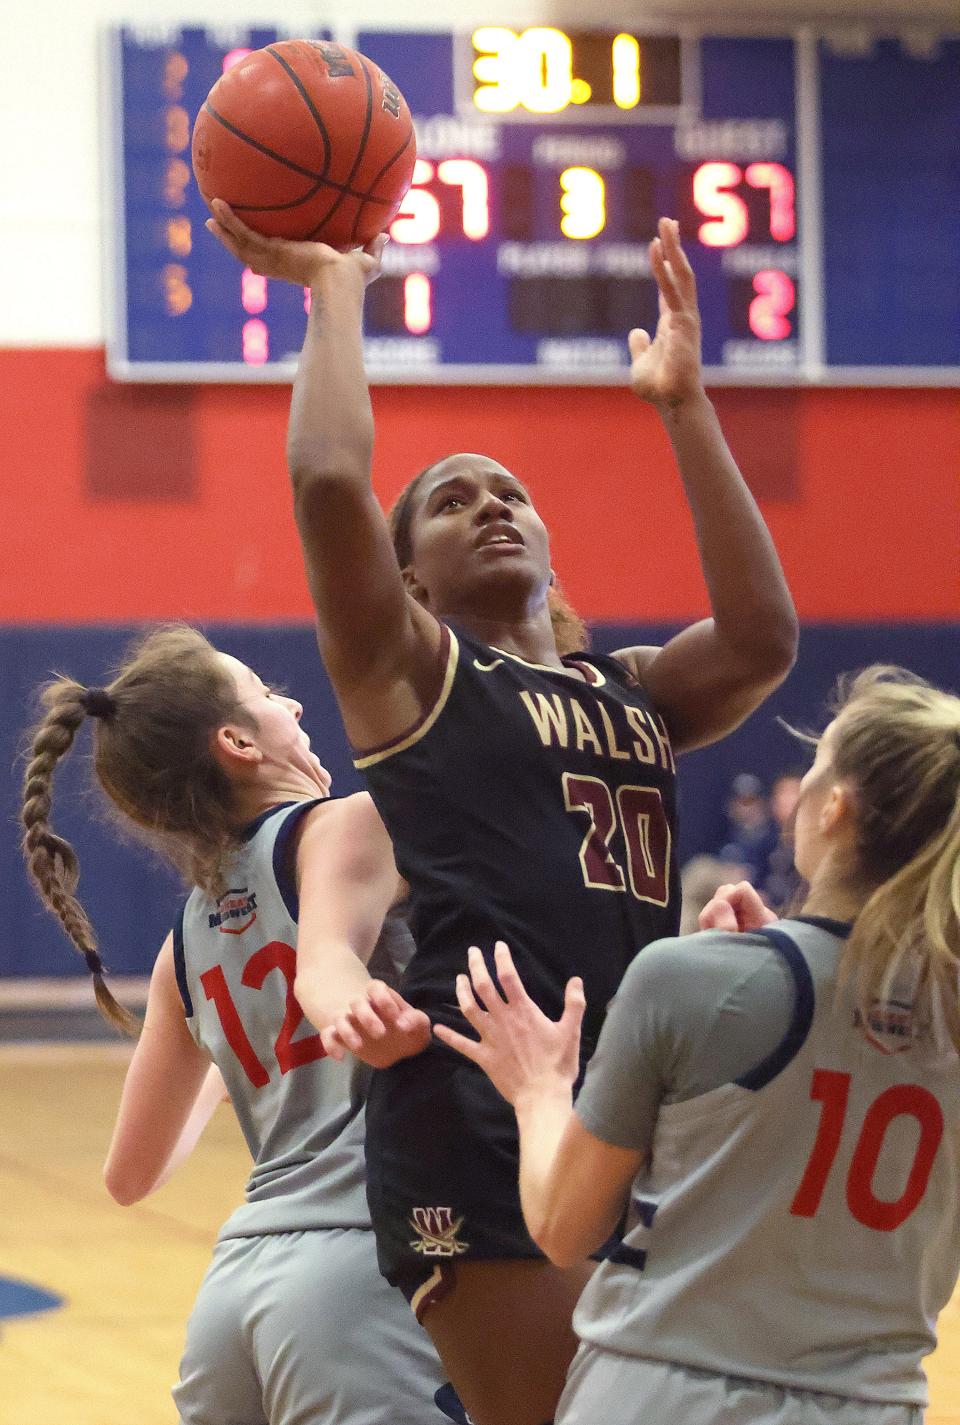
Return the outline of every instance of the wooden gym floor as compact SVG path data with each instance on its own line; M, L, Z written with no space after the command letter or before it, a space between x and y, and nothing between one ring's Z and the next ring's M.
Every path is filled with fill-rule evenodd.
M13 1278L64 1297L60 1309L0 1320L0 1425L176 1425L168 1390L176 1376L185 1323L218 1226L241 1197L248 1159L229 1106L219 1109L196 1153L165 1188L141 1205L124 1209L113 1204L102 1185L101 1169L129 1051L123 1045L89 1044L9 1044L0 1047L0 1278ZM932 1401L926 1425L960 1425L960 1296L941 1317L941 1344L930 1363Z

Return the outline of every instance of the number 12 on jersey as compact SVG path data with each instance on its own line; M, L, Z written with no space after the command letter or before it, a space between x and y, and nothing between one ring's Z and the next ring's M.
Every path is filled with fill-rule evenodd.
M258 949L246 962L241 979L242 986L261 991L268 975L278 969L286 981L285 1014L274 1044L274 1051L281 1075L325 1056L319 1032L294 1040L293 1036L304 1019L304 1013L294 994L296 967L296 950L284 942L274 941ZM270 1081L270 1072L259 1058L245 1030L222 968L218 964L199 976L207 999L213 1002L225 1036L251 1084L258 1088L265 1087Z

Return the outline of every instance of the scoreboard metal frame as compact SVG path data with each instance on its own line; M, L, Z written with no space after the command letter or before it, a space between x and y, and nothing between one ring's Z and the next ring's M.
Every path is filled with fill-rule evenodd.
M470 107L481 85L472 72L470 41L478 26L453 31L410 27L409 40L428 34L453 37L453 115L430 115L412 98L414 116L422 125L469 110L471 126L497 125L511 133L550 134L559 141L583 137L587 154L591 140L639 134L646 126L695 128L701 117L703 45L713 40L779 39L793 44L793 111L789 116L788 160L795 185L795 236L779 244L770 240L753 245L742 239L719 254L732 266L718 285L716 253L704 253L698 240L685 231L685 245L703 282L706 346L715 354L719 348L716 336L734 305L730 292L752 281L763 311L763 289L755 283L772 269L767 266L751 272L751 254L764 264L783 247L783 266L772 270L785 279L788 290L785 322L794 340L724 337L720 350L734 352L734 360L705 359L705 380L713 385L960 385L960 326L953 358L942 364L833 364L829 362L824 261L824 219L819 46L831 32L809 26L669 23L646 18L629 33L640 36L640 45L657 37L677 38L680 53L678 102L614 112L609 104L597 112L584 103L567 103L556 113L516 110L487 116ZM115 379L157 382L290 382L296 370L296 342L277 360L253 349L254 360L172 359L133 351L129 339L132 305L138 298L130 283L131 264L144 226L132 223L125 159L128 114L124 104L121 46L124 34L145 46L170 44L182 31L138 26L106 33L104 49L106 107L103 124L107 198L105 260L108 303L107 369ZM589 337L551 340L549 332L537 343L535 360L431 360L431 347L415 334L379 337L368 329L366 358L370 381L381 384L469 384L608 385L624 383L628 368L625 337L628 324L649 325L647 318L627 321L618 330L619 356L611 357L613 334L607 342ZM407 292L407 277L419 267L436 271L448 249L436 241L421 245L396 240L387 247L383 278L368 291L368 306L387 310L401 278ZM192 245L201 263L233 262L241 308L235 315L245 332L267 330L257 312L258 300L240 292L240 269L200 228ZM378 60L376 32L317 25L312 34L361 48ZM612 256L643 283L645 241L617 243ZM266 31L206 29L225 53L245 47ZM600 254L614 245L581 237L559 236L556 244ZM547 248L544 238L512 243L510 257ZM545 288L535 289L519 320L530 322ZM701 152L701 168L720 168L725 155ZM490 232L483 239L497 246L497 264L509 239ZM604 177L589 163L583 171L599 180L602 203ZM428 147L426 162L438 167L444 161ZM576 41L584 33L572 27L559 33ZM271 298L279 301L282 284L270 283ZM555 351L548 362L538 359L541 350ZM395 42L401 36L393 29L381 33ZM404 87L386 57L383 66ZM189 152L180 147L180 162L189 165ZM612 39L620 33L612 26L604 26ZM460 277L468 270L460 253ZM427 311L432 296L427 275ZM281 300L297 299L293 288ZM548 261L544 284L552 281ZM705 223L722 221L704 214ZM190 202L203 206L196 192ZM457 321L455 309L444 320ZM180 266L166 262L161 271Z

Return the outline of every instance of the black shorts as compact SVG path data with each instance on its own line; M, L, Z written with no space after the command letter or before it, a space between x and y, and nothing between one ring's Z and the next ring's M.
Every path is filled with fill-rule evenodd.
M541 1258L542 1254L527 1232L520 1207L518 1182L519 1150L514 1112L476 1065L442 1046L433 1045L423 1053L374 1074L367 1103L367 1190L382 1274L409 1297L430 1277L448 1276L434 1269L466 1261L505 1258Z

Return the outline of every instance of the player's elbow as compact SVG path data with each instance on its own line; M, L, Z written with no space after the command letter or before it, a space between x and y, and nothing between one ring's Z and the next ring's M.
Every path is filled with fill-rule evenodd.
M800 627L798 618L792 602L788 601L786 605L778 610L770 619L770 625L765 642L767 646L764 657L769 669L769 676L780 682L784 680L792 669L796 661L799 644Z
M738 628L733 638L728 637L731 649L731 660L739 664L744 680L767 689L777 686L787 677L796 660L799 642L799 623L791 601L766 609L763 616L751 625Z
M586 1259L596 1245L586 1240L574 1222L565 1219L560 1214L545 1212L532 1222L528 1216L528 1230L539 1248L552 1263L561 1268L569 1268Z
M534 1239L547 1258L556 1266L563 1269L570 1268L585 1260L590 1254L590 1247L562 1232L556 1233L546 1232Z
M349 998L343 993L331 993L331 986L324 981L324 977L315 972L298 970L294 982L294 996L306 1018L317 1030L322 1031L332 1025L341 1014L345 1013L349 1006Z
M104 1167L103 1174L104 1182L109 1194L118 1205L125 1207L135 1205L149 1194L151 1185L143 1182L138 1174L123 1166L108 1160Z
M718 648L722 666L722 680L728 692L730 709L740 721L787 678L796 660L799 638L799 625L791 605L781 610L770 611L752 627L738 628L732 637L725 630ZM736 723L731 723L725 730L731 730Z

